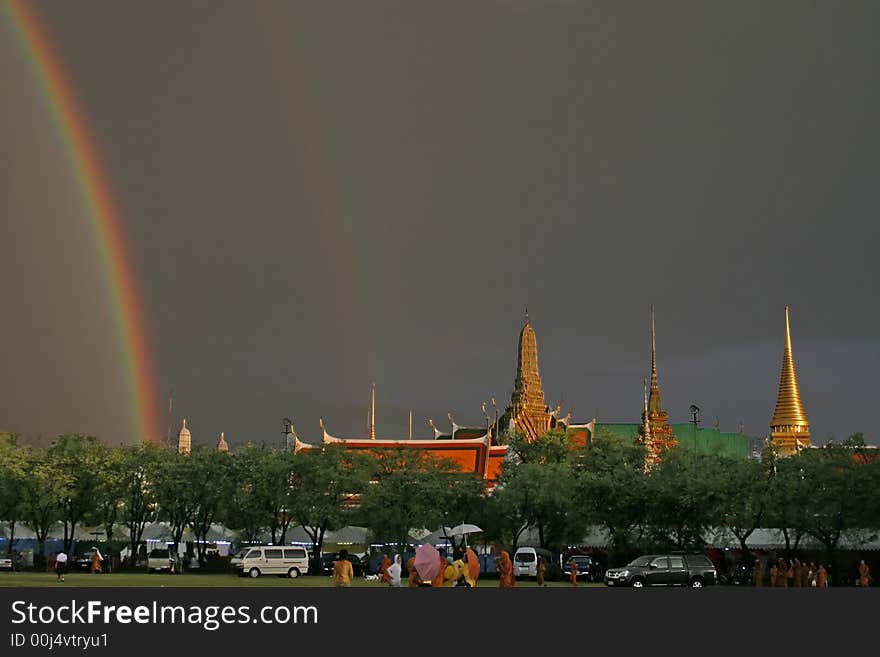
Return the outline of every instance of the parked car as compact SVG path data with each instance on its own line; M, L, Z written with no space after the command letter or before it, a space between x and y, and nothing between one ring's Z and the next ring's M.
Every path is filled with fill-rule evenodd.
M0 557L0 570L4 570L13 571L13 560L8 557Z
M305 548L289 546L253 546L242 549L231 559L230 563L237 574L241 576L247 575L253 578L266 574L273 574L294 578L308 573L309 561L309 556Z
M702 554L676 554L650 555L641 556L631 562L626 567L608 569L605 574L605 585L610 586L631 586L637 588L648 586L690 586L695 588L717 583L717 571L709 558Z
M369 561L364 557L349 553L346 558L351 563L354 576L361 577L369 573ZM332 575L334 563L339 557L339 553L333 552L328 553L322 553L321 559L322 571L325 575Z
M551 552L545 549L525 546L526 547L518 547L514 554L513 561L515 577L530 577L535 578L537 574L537 565L539 556L543 556L546 565L545 578L549 580L556 579L560 572L558 565L554 560Z
M601 574L597 573L597 565L589 555L572 555L566 562L563 568L563 575L570 580L571 572L571 563L577 563L577 578L592 582L601 581Z
M165 548L154 548L149 552L147 562L147 570L150 572L158 572L165 571L172 572L173 568L173 559L169 549Z

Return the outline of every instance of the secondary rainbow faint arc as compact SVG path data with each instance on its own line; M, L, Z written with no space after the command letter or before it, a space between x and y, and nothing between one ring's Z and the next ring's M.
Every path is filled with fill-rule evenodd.
M70 81L62 64L52 46L33 3L17 0L8 0L5 4L9 22L34 73L69 162L89 219L90 231L98 252L102 270L108 289L130 410L132 436L135 441L154 442L160 439L158 412L154 393L155 389L140 293L130 265L120 218L106 174L103 169L85 117L78 104Z

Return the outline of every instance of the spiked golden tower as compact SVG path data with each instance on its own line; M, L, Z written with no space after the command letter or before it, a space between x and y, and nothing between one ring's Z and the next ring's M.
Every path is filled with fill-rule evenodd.
M528 311L525 312L524 325L519 336L517 373L509 411L518 429L523 431L529 441L536 440L550 429L552 417L545 401L541 377L539 373L536 334L529 321Z
M677 444L677 440L668 421L670 416L661 406L656 361L656 347L654 313L654 308L651 304L651 371L650 394L646 399L645 406L642 416L642 424L639 431L641 439L648 449L647 457L648 465L652 465L660 460L663 451Z
M796 454L800 449L811 446L809 424L802 405L792 351L789 318L789 306L785 305L785 341L778 397L771 425L771 443L779 455L788 456Z

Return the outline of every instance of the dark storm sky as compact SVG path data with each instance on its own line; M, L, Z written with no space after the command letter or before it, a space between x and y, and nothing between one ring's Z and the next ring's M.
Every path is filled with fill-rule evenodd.
M418 435L428 435L425 418L482 423L481 401L509 402L524 306L533 319L548 402L573 408L577 420L637 421L650 360L648 304L656 304L661 395L674 421L688 421L688 404L699 404L704 425L764 435L775 405L782 351L784 304L791 304L795 361L815 443L861 430L875 443L880 365L878 230L880 6L870 2L498 2L366 2L36 2L86 116L121 213L143 301L163 419L168 389L175 389L174 432L185 415L196 443L213 443L222 429L230 443L278 441L283 417L293 417L302 439L317 440L320 415L337 436L364 432L371 380L377 383L377 434L405 438L410 406ZM107 294L82 202L37 84L7 24L0 31L0 245L1 330L0 427L44 438L65 431L94 432L112 443L133 439Z

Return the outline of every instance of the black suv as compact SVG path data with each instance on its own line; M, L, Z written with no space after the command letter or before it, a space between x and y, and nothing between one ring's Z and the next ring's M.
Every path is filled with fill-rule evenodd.
M608 569L605 574L605 585L610 586L630 586L638 588L646 586L690 586L695 588L717 583L717 572L711 560L703 554L693 554L676 553L663 555L648 555L639 557L624 567Z

